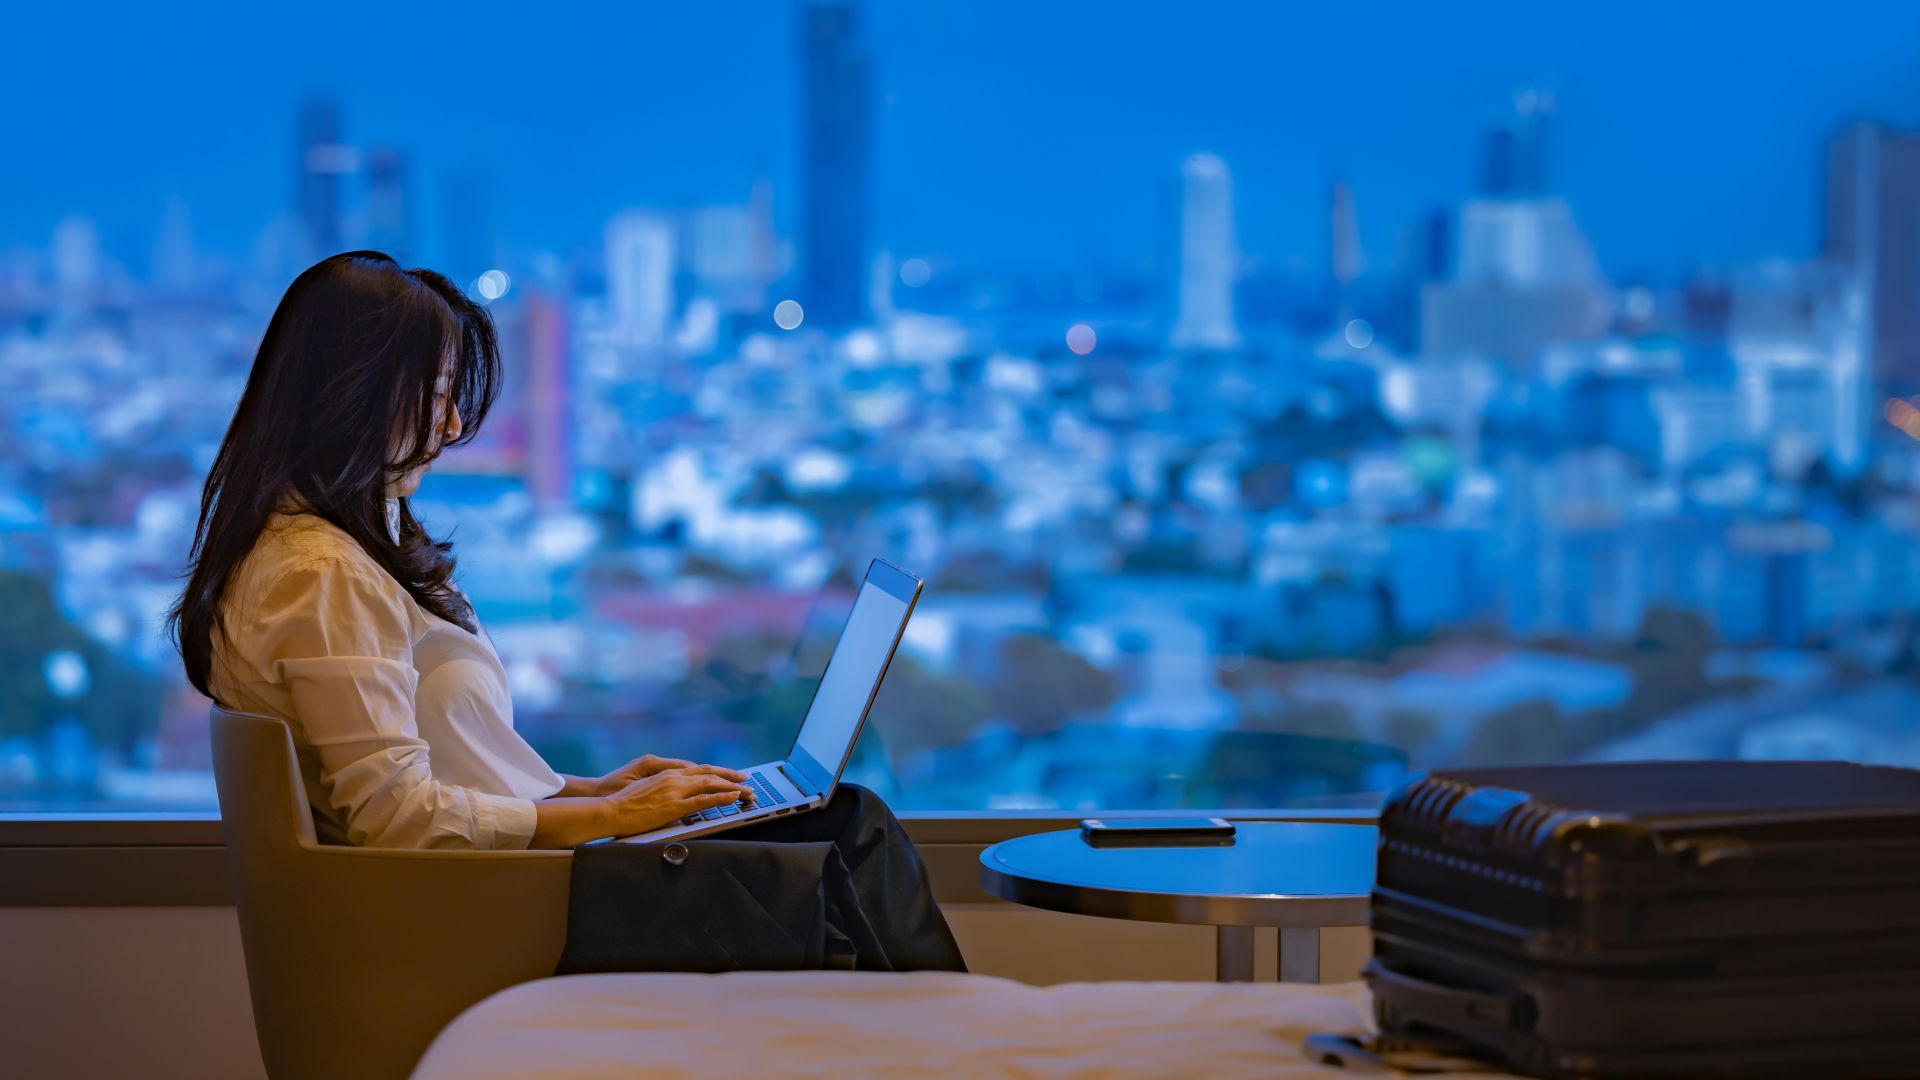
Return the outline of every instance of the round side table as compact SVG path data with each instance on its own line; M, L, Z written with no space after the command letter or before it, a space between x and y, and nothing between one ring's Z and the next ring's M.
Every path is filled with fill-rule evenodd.
M1280 928L1280 981L1318 982L1321 927L1365 925L1375 867L1377 831L1373 826L1287 822L1240 822L1232 845L1180 847L1091 847L1073 829L1039 833L994 844L982 852L982 885L990 894L1012 902L1062 912L1134 920L1217 926L1219 981L1252 981L1254 968L1254 927Z

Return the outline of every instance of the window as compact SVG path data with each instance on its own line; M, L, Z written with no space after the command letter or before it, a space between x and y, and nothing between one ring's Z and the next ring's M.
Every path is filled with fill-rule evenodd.
M1584 13L1430 5L781 3L639 6L562 19L479 5L459 16L358 4L176 16L157 7L102 21L56 4L16 13L0 52L10 155L0 194L0 810L211 808L204 712L160 627L187 552L203 475L280 290L318 254L369 245L447 272L492 306L508 356L509 391L476 444L443 458L415 505L457 547L464 584L509 667L520 726L558 768L594 773L644 750L737 763L784 751L866 560L885 556L930 583L852 770L904 809L1369 806L1410 770L1445 764L1641 757L1834 757L1920 764L1913 604L1920 591L1920 142L1906 87L1920 10L1848 3L1843 13L1633 2Z

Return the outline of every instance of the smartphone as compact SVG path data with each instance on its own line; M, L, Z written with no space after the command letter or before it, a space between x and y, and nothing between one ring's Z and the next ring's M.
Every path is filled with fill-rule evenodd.
M1235 828L1231 822L1218 818L1166 818L1162 819L1118 819L1114 820L1086 819L1081 822L1081 835L1084 842L1095 847L1214 846L1224 846L1233 844Z

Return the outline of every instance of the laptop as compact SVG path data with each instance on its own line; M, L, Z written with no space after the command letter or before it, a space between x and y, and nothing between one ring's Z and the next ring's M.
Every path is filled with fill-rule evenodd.
M705 836L757 822L819 808L830 799L844 769L924 584L920 579L884 561L873 560L788 755L784 759L744 769L756 799L751 805L736 802L694 813L673 824L622 838L618 842L649 843Z

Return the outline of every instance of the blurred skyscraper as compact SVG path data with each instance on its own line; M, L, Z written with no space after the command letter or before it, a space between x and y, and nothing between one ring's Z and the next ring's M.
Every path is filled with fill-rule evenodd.
M373 248L407 256L413 256L413 225L414 215L406 159L402 153L390 146L371 150L367 162L368 185L367 194L367 243Z
M1868 370L1890 392L1904 396L1920 390L1920 135L1891 131L1870 123L1847 126L1830 144L1828 154L1824 249L1827 258L1851 274L1860 291L1864 318L1870 325Z
M1465 282L1495 282L1524 288L1591 287L1600 280L1599 268L1589 242L1565 200L1554 196L1515 198L1480 198L1469 200L1459 212L1456 276Z
M91 308L98 297L102 274L102 258L98 231L92 219L80 216L68 216L56 225L52 236L51 259L56 307L60 314L71 316L80 314Z
M486 175L476 167L467 167L448 172L441 187L441 221L443 232L443 249L441 270L466 289L479 274L495 267L498 253L491 210L491 191Z
M525 474L529 493L537 510L564 510L571 507L575 491L574 476L575 462L572 372L567 312L562 300L537 292L527 296L524 314L527 383L522 399L525 403Z
M1483 158L1482 193L1459 208L1454 235L1455 250L1452 280L1426 285L1421 296L1421 346L1427 352L1468 352L1522 364L1530 362L1543 344L1591 339L1607 331L1611 315L1611 299L1589 242L1567 202L1549 189L1545 134L1554 103L1549 95L1529 90L1515 93L1512 114L1488 132Z
M1552 93L1534 89L1521 89L1514 92L1512 110L1488 135L1483 147L1481 193L1490 196L1534 196L1547 194L1551 189L1548 155L1548 138L1557 103Z
M673 225L666 219L641 211L628 211L612 219L605 228L605 261L608 320L615 339L627 345L657 345L666 339L674 312L675 241Z
M764 179L754 183L749 196L748 210L752 225L754 247L752 254L753 274L763 287L770 284L785 271L780 240L776 234L772 185Z
M764 305L766 250L771 242L761 234L766 224L759 207L752 203L744 206L714 206L695 209L686 220L686 264L696 289L717 303L722 310L738 312L759 311Z
M1418 269L1420 282L1441 281L1450 275L1453 261L1454 225L1453 216L1444 209L1437 209L1427 214L1420 227L1419 249L1420 255Z
M801 293L807 320L825 326L845 326L863 321L866 314L868 259L867 216L871 146L871 63L859 40L856 7L845 3L808 4L802 21L803 139Z
M298 122L297 209L309 257L317 258L337 252L343 247L342 198L346 175L354 171L357 161L353 148L343 143L338 109L330 100L315 99L302 106Z
M1331 187L1329 206L1329 267L1336 294L1336 304L1339 321L1343 323L1351 316L1353 286L1363 271L1364 263L1357 224L1357 215L1351 189L1344 180L1335 180Z
M1219 157L1204 153L1191 156L1182 164L1180 189L1177 307L1170 343L1177 348L1226 349L1241 343L1234 312L1235 269L1238 256L1233 220L1231 175Z
M1871 380L1866 363L1867 328L1861 309L1859 286L1850 274L1829 265L1775 260L1739 270L1733 278L1727 341L1741 417L1749 443L1767 448L1775 466L1792 475L1818 458L1842 476L1856 475L1866 464Z

